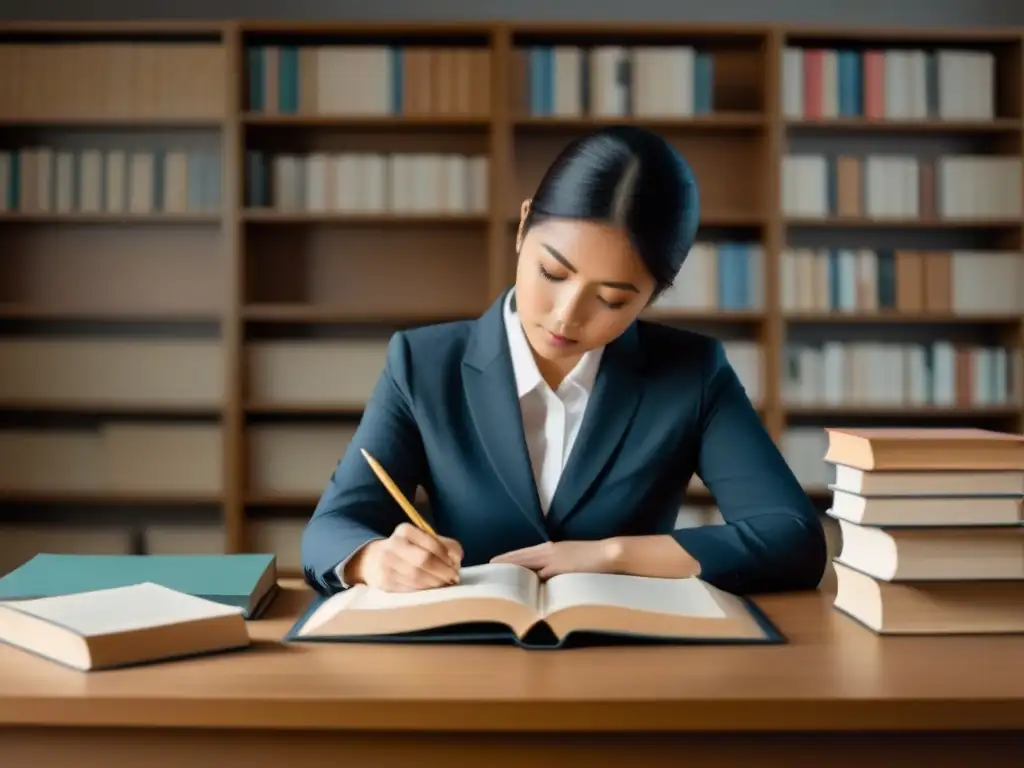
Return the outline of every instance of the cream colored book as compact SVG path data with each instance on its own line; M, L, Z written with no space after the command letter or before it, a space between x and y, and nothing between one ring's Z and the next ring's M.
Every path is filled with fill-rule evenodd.
M139 584L54 597L0 602L0 641L74 669L89 671L198 655L247 647L251 643L242 609L186 594L152 583Z
M562 574L542 582L532 570L509 564L490 564L463 568L458 585L408 593L391 593L360 585L315 601L286 637L293 641L365 641L380 640L478 642L505 640L524 647L562 647L583 640L622 642L654 641L683 643L784 642L780 634L750 601L723 591L696 578L670 579L594 573Z
M1024 634L1024 580L988 581L945 581L887 582L838 562L834 562L838 588L833 603L835 609L880 635L949 635Z

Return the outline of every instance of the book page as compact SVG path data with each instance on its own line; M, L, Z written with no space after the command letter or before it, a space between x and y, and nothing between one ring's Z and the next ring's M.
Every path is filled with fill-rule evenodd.
M0 603L5 607L54 623L84 637L106 635L177 624L242 613L240 608L224 605L183 593L152 583L142 583L135 585L69 595Z
M506 564L486 564L461 568L460 573L460 584L415 592L393 593L362 587L352 588L355 593L345 607L349 609L368 610L388 610L413 606L418 606L469 598L503 599L527 605L532 608L536 606L539 588L539 579L533 571L516 565Z
M518 626L527 625L534 620L537 611L540 582L535 573L520 566L508 564L484 564L460 569L460 584L411 592L389 592L361 585L356 585L325 600L309 617L299 631L299 636L381 634L408 631L446 624L470 621L503 621Z
M652 613L667 613L709 619L725 619L729 616L705 584L697 578L671 579L595 573L572 573L559 575L547 581L544 588L543 609L546 615L571 607L593 606L622 608Z

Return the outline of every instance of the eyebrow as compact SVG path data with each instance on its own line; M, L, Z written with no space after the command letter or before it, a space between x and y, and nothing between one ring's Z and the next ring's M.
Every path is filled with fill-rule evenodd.
M546 243L541 243L542 247L554 258L562 264L567 269L574 273L578 271L569 260L551 245ZM603 281L602 284L609 287L631 291L636 293L640 292L637 286L631 283L614 281Z

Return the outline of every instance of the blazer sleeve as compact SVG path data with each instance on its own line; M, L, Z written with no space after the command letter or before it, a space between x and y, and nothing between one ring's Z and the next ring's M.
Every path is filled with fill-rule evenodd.
M701 564L701 579L735 594L810 589L817 587L827 563L827 548L823 527L818 513L771 438L726 357L722 343L717 342L705 388L697 473L715 499L726 524L678 530L672 533L681 546Z
M301 553L306 581L315 589L325 594L343 589L335 570L352 555L372 540L387 537L407 518L368 465L360 449L364 449L382 465L407 498L412 499L417 486L425 484L428 470L422 440L410 403L410 366L407 343L400 332L393 335L389 343L385 366L364 409L363 415L352 440L337 464L302 536Z

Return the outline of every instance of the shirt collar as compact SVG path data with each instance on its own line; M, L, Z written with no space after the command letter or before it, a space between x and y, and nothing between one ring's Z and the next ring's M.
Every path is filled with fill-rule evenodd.
M517 387L517 396L521 398L538 388L547 386L540 373L517 313L512 308L514 288L507 294L504 304L503 313L512 364ZM603 347L586 352L567 376L562 386L574 386L589 394L593 389L603 351Z

